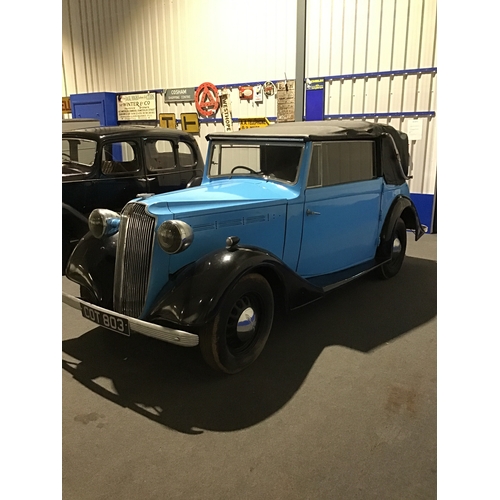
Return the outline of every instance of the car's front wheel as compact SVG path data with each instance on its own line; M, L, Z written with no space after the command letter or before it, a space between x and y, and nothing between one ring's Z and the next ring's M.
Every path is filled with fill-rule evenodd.
M400 217L394 226L391 237L391 256L390 260L379 267L379 273L381 278L388 279L396 275L399 271L403 263L406 251L407 239L406 227L404 222Z
M258 274L247 274L240 279L225 293L220 307L214 319L206 325L200 335L200 348L205 361L216 370L231 374L239 372L255 361L262 351L267 341L272 325L274 313L274 299L272 290L266 279Z
M68 263L68 261L72 251L71 244L70 236L67 232L63 231L62 236L62 276L64 276L66 271L66 267Z

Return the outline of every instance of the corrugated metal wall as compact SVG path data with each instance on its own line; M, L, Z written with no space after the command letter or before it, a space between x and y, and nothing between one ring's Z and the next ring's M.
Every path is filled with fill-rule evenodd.
M295 78L296 24L296 3L289 0L254 0L250 2L234 2L218 0L63 0L62 20L63 36L62 95L92 92L123 92L197 86L207 81L219 86ZM422 138L411 142L414 178L410 182L411 192L434 193L436 171L436 50L437 0L307 0L306 78L325 77L326 85L325 113L327 117L362 118L389 123L405 132L415 118L422 122ZM262 104L240 101L236 86L231 92L233 117L276 117L276 98L265 98ZM158 112L173 112L180 118L180 113L196 111L194 104L166 104L158 93ZM222 128L222 123L202 124L199 141L202 152L206 151L205 134Z

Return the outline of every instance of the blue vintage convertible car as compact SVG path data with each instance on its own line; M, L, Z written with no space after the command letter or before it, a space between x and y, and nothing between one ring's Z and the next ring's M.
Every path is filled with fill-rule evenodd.
M409 164L407 136L390 126L362 121L326 121L320 122L286 123L228 133L215 133L208 136L209 146L203 177L200 186L165 194L145 195L130 201L119 214L106 209L94 210L89 219L89 232L73 251L65 275L80 286L80 297L63 294L63 302L81 310L85 318L125 335L142 334L183 346L200 346L204 358L211 367L226 373L236 373L256 360L268 339L277 302L290 310L319 298L332 289L374 269L383 278L390 278L397 274L404 260L408 229L419 239L425 232L409 194L407 183Z

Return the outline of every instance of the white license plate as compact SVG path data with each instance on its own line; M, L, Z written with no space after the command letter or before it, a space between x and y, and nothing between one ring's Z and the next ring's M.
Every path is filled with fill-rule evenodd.
M106 328L127 336L130 336L130 332L129 323L127 319L113 315L114 314L105 313L83 304L81 304L81 308L83 317Z

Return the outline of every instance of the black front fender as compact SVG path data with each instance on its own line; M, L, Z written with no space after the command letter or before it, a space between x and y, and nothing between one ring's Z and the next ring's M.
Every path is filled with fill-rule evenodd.
M97 305L107 308L112 308L114 273L116 254L116 246L118 234L98 239L88 233L81 240L75 248L69 260L66 270L66 274L67 278L83 287L88 294L85 298Z
M88 231L88 218L73 207L65 203L62 203L62 218L63 234L65 234L69 237L79 239Z
M163 289L148 316L149 321L163 321L196 329L213 319L221 304L224 295L230 285L247 273L254 272L262 275L270 282L276 297L277 293L284 301L285 308L293 308L316 299L323 295L322 290L310 284L285 265L278 257L262 249L255 247L236 247L217 250L190 264L171 277L168 284Z

